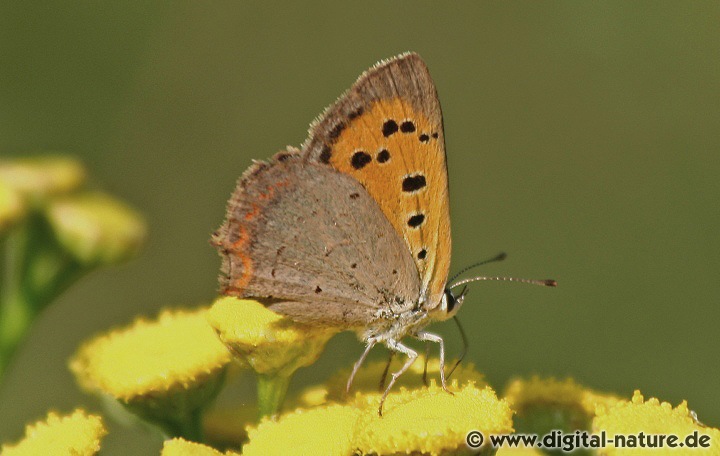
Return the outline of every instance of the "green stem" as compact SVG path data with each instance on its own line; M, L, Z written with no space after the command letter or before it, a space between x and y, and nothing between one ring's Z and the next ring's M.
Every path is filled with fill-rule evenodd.
M283 402L289 386L291 376L272 375L258 374L257 385L259 414L261 418L265 416L271 416L277 413Z
M34 320L43 308L88 270L83 267L58 245L46 221L39 216L32 216L24 223L14 228L4 240L2 266L0 270L0 380L14 353L24 338Z
M34 310L28 301L23 285L24 272L26 268L27 247L29 238L27 226L23 225L15 228L5 239L2 273L0 280L0 378L6 368L13 353L19 344L35 316Z

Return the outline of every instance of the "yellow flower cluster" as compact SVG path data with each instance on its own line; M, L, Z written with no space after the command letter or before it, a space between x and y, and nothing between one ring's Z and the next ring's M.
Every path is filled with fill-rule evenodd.
M310 409L300 409L282 416L278 420L265 419L256 427L249 429L249 443L242 448L245 456L276 454L280 452L285 455L325 454L332 455L371 454L385 455L418 453L432 455L440 455L465 449L465 437L470 430L478 429L488 433L512 433L512 411L505 400L498 399L490 387L478 388L470 382L460 388L455 380L452 386L455 394L449 394L432 382L430 387L411 390L403 388L387 397L382 418L378 414L378 407L381 395L357 393L350 402L343 404L333 403Z
M448 394L436 385L439 369L438 360L431 360L426 364L421 357L400 380L399 388L386 399L382 418L377 412L381 395L379 381L387 367L385 362L370 363L358 372L354 384L355 392L349 396L344 391L349 371L340 371L323 385L308 388L291 402L300 408L282 415L264 418L255 426L245 412L236 414L242 421L211 413L206 425L209 434L227 441L243 442L244 456L275 454L381 455L410 454L445 455L466 453L465 438L470 430L481 430L485 435L512 432L518 425L531 427L517 432L533 432L533 417L544 414L561 418L556 424L573 429L614 429L609 422L628 432L633 431L623 414L626 409L644 404L637 397L630 401L588 389L570 379L562 380L534 378L514 381L507 386L504 398L499 399L472 365L459 366L451 385L454 394ZM264 380L289 377L297 368L314 362L334 332L316 330L297 325L272 312L256 301L225 297L218 299L209 311L163 313L157 322L138 321L132 328L113 332L84 345L72 365L84 383L103 384L102 390L124 400L158 394L192 382L228 362L229 355L212 330L241 362L257 372L260 386ZM222 455L211 447L175 438L164 443L163 455ZM542 454L533 448L500 448L497 453L502 456ZM686 407L682 405L672 413L691 419ZM136 352L152 347L150 359ZM178 338L179 334L190 337L192 347ZM430 380L429 387L423 386L425 372ZM672 426L664 430L680 432L680 428ZM486 444L483 454L493 452ZM250 424L244 431L242 422ZM225 423L234 423L232 430ZM261 387L259 401L263 400Z
M281 415L265 416L257 425L244 411L231 420L227 414L206 420L207 434L241 445L243 456L313 454L348 456L355 454L394 455L411 454L444 456L464 454L494 454L487 440L479 452L466 447L465 438L470 430L480 430L484 435L534 431L533 415L561 417L560 426L579 424L595 434L605 430L609 436L641 432L686 435L696 432L709 438L713 445L702 454L720 455L720 431L700 425L684 402L675 408L656 399L645 400L637 391L631 400L590 390L573 381L538 378L511 381L500 399L469 364L458 368L450 385L451 395L436 384L440 366L434 359L426 365L421 357L385 402L383 417L377 414L381 396L379 382L387 363L370 363L356 375L355 390L350 396L344 392L348 372L340 371L323 385L308 388L292 401L299 408ZM167 426L170 416L162 416L157 409L176 413L190 402L196 411L203 411L211 397L197 401L197 392L210 383L222 385L221 374L230 362L228 347L246 365L257 369L259 377L285 374L314 360L331 334L310 332L306 327L295 327L255 302L222 297L211 310L165 311L154 321L140 319L127 328L111 331L84 344L70 365L85 388L119 399L146 420L160 424L171 439L164 441L163 456L240 456L232 451L222 452L207 444L200 434L184 433L183 425ZM51 414L46 423L29 426L26 439L16 445L3 447L3 455L39 454L7 451L39 445L52 449L85 444L82 454L95 454L104 431L98 419L77 411L70 420ZM84 422L85 431L62 431L67 440L53 438L45 428L72 421ZM498 448L498 456L541 456L537 448ZM597 454L616 456L646 454L636 449L604 448ZM428 369L429 386L424 386L424 369ZM152 404L153 410L140 410L143 403ZM306 343L307 337L317 337L315 343ZM212 432L219 422L224 431Z
M485 434L534 433L540 436L556 428L565 431L583 430L609 437L639 435L673 435L709 445L702 450L662 448L661 453L720 455L720 430L701 424L683 401L677 408L653 398L646 401L638 390L630 400L588 389L573 381L538 378L513 380L500 398L470 363L455 370L449 393L435 384L441 370L438 360L417 359L384 402L383 415L378 415L385 375L398 370L401 359L366 364L355 376L352 395L345 391L350 370L339 372L322 385L312 386L291 399L288 413L280 414L291 377L299 369L315 362L336 330L300 325L267 309L260 301L221 296L209 309L163 311L155 320L139 319L127 327L108 332L83 344L69 363L79 382L86 390L117 402L149 424L155 424L165 435L162 456L241 456L233 451L219 451L233 444L245 455L427 455L494 454L488 439L479 450L466 447L467 433L478 430ZM57 277L13 284L17 290L30 290L28 296L10 303L26 305L26 309L0 304L0 332L11 335L0 354L11 354L31 318L12 320L6 315L23 315L22 311L43 308L27 297L44 296L49 299L70 282L62 282L98 266L123 260L135 254L146 233L141 218L124 204L102 193L81 191L87 177L79 162L61 157L0 161L0 239L19 252L40 250L39 260L53 259L58 267L66 267ZM2 456L45 455L95 455L106 432L101 418L79 409L68 415L49 414L45 419L27 427L24 439L1 447ZM223 386L233 358L244 368L251 368L257 375L258 400L239 411L206 411ZM618 447L599 448L597 455L661 454L657 449ZM537 448L498 448L499 456L536 456L542 454ZM31 270L33 265L19 265L19 270ZM250 417L258 410L262 418Z

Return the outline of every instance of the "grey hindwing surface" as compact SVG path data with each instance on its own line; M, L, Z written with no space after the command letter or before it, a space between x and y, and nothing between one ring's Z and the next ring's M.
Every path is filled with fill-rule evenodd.
M418 271L402 238L397 234L377 204L359 182L328 167L302 160L295 150L277 155L268 163L256 163L241 178L228 206L226 221L212 239L224 259L220 281L222 293L240 297L269 298L271 309L303 323L349 329L365 327L374 320L380 309L400 313L411 308L419 299L420 287Z

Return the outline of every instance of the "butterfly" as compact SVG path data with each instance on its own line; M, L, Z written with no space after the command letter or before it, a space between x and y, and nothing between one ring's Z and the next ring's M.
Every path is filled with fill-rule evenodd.
M256 162L241 177L227 207L226 219L212 239L222 258L220 285L222 294L262 300L272 310L300 323L355 331L366 346L348 381L348 387L370 350L378 343L407 356L405 364L393 374L381 399L380 409L396 380L417 360L417 352L403 343L405 336L439 344L441 385L447 390L444 368L445 354L443 338L424 329L429 323L453 318L463 303L464 293L455 294L447 284L451 252L448 185L443 119L436 89L424 62L416 53L407 53L379 63L361 75L354 85L323 113L310 127L309 136L300 149L289 147L266 162Z

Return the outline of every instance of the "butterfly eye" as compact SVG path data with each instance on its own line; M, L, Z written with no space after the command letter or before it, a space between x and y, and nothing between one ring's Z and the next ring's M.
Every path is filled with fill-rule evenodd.
M458 311L464 300L468 288L463 288L462 292L456 297L450 289L446 289L445 292L444 298L446 305L446 311L448 318L454 315Z
M447 313L450 314L452 313L458 303L458 302L451 290L446 290L445 292L446 308Z

